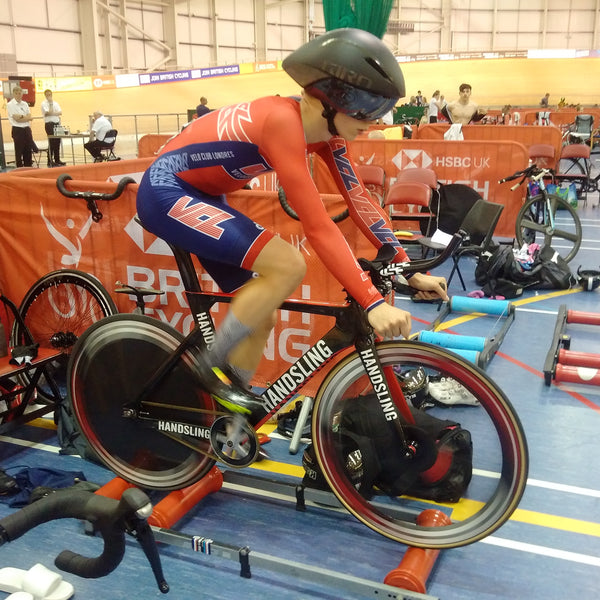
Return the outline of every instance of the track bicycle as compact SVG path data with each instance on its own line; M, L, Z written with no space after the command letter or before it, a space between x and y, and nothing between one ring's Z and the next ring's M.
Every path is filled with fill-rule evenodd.
M536 243L551 246L568 262L574 258L580 248L582 237L582 225L576 211L567 200L547 191L545 180L553 176L552 171L533 164L526 168L500 180L499 183L521 179L511 187L512 192L528 180L528 189L525 201L520 209L516 219L515 233L519 248L525 243L529 244Z
M211 344L215 332L210 310L216 303L231 302L232 295L202 291L190 254L172 246L195 325L186 336L158 319L138 314L117 314L101 320L85 330L72 350L68 367L68 396L79 427L106 466L119 476L141 488L165 490L185 488L205 476L217 462L232 468L244 468L258 459L260 447L256 430L285 405L318 370L327 369L315 398L312 421L312 443L325 480L342 505L371 529L393 540L413 546L443 548L461 546L482 539L500 527L516 509L525 488L528 468L528 454L524 432L513 406L497 385L480 368L443 348L414 341L377 341L363 309L350 297L342 305L289 299L280 308L334 318L335 324L260 394L262 409L247 420L224 409L213 397L229 398L230 386L206 391L205 349ZM475 476L465 497L452 509L453 523L443 527L423 527L415 518L429 502L405 496L363 495L356 483L356 470L363 467L340 429L340 420L357 396L376 392L381 409L397 430L402 460L425 471L443 455L435 456L435 445L416 427L397 374L421 366L431 376L453 379L480 400L480 407L452 407L452 417L472 432ZM431 268L444 260L461 242L459 234L444 253L433 258L394 265L381 253L375 261L360 261L383 293L389 294L394 276Z

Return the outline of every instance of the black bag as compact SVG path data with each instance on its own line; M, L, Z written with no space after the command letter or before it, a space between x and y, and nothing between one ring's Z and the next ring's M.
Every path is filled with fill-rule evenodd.
M478 285L482 286L482 291L488 296L501 295L508 299L514 298L521 295L524 289L569 289L577 284L577 279L572 273L566 261L550 246L543 246L535 256L528 269L524 269L515 258L512 247L505 245L499 245L480 255L475 271L475 279Z
M406 494L441 502L456 502L462 497L470 482L472 474L472 445L470 433L454 421L442 420L419 410L411 408L415 421L415 426L407 426L410 436L418 439L421 450L416 458L406 459L403 454L398 434L393 423L386 420L376 395L371 394L347 400L340 421L340 431L346 462L347 473L361 494L367 498L373 495L375 488L390 495ZM303 483L308 486L326 489L327 485L320 471L311 444L304 453L303 462L306 473Z

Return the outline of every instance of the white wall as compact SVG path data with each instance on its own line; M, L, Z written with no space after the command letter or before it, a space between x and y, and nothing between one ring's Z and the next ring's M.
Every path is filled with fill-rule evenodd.
M0 77L11 75L30 75L41 77L180 69L280 59L308 39L310 29L317 34L324 30L322 0L79 0L0 0ZM398 54L543 49L599 49L600 0L396 0L389 21L414 27L412 34L387 33L385 39Z

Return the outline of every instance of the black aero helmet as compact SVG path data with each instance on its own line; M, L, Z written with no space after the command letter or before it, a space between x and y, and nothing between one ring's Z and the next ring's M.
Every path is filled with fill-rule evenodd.
M320 99L327 109L346 114L354 118L364 120L374 120L380 118L392 109L398 100L405 95L405 86L402 72L392 53L378 37L364 30L349 28L342 28L330 31L308 42L285 58L282 64L283 68L295 81L312 95Z

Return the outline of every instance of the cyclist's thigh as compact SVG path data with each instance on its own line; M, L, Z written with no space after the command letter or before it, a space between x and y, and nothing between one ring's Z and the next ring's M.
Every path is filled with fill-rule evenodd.
M246 215L234 209L227 204L224 196L212 196L199 191L192 195L181 187L149 185L144 179L138 192L138 214L145 228L161 238L196 255L205 268L216 280L224 291L233 291L252 276L251 267L256 257L273 237L272 233L256 223Z

